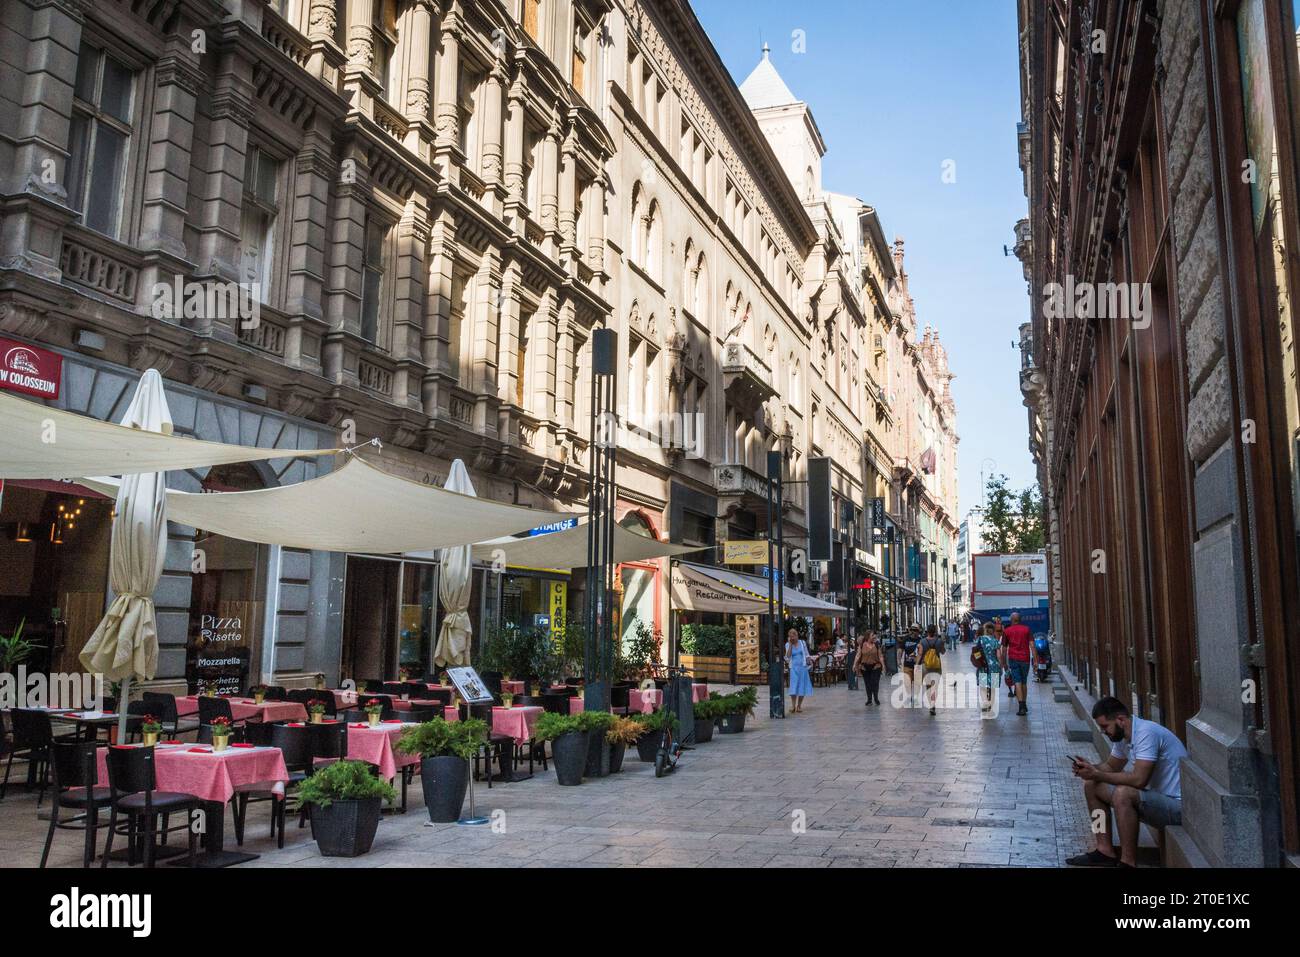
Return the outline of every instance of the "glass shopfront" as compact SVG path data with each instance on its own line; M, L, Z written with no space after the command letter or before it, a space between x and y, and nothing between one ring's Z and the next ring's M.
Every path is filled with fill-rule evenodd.
M556 625L563 626L567 613L568 578L559 573L527 572L514 569L501 577L500 608L500 622L502 627L509 630L550 629Z

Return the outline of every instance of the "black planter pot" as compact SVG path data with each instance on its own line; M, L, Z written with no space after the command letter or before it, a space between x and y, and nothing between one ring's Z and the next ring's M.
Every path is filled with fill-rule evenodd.
M609 773L613 774L621 771L626 749L626 745L621 743L611 743L609 746Z
M717 719L717 728L720 734L733 734L743 732L747 715L743 713L724 715Z
M641 762L653 763L655 759L662 737L661 732L655 731L648 731L639 738L636 743L639 758Z
M576 786L581 784L587 760L589 732L573 731L561 735L552 742L552 762L555 768L558 783L563 786Z
M602 731L588 732L589 737L587 757L583 776L590 778L608 776L610 772L610 763L609 744Z
M426 808L431 822L444 823L457 821L460 817L469 782L468 761L454 756L441 756L422 759L420 767L421 784Z
M379 824L382 800L379 796L357 800L335 800L327 807L313 806L310 814L312 834L323 857L357 857L370 851Z
M696 718L694 721L694 735L696 743L706 743L712 740L714 729L714 719L706 719Z

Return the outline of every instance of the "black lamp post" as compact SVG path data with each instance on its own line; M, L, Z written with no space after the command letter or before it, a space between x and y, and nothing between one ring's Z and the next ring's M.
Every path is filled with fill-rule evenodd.
M608 711L613 667L613 602L617 596L614 588L613 533L616 499L615 471L616 467L617 419L615 408L617 334L613 329L603 327L592 330L592 342L591 421L589 467L588 560L585 611L586 638L584 651L585 707L589 710Z

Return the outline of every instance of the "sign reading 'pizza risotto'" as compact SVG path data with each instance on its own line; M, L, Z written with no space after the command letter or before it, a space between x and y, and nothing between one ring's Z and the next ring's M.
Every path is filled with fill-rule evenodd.
M48 399L58 399L61 380L62 357L55 353L6 339L0 339L0 388Z

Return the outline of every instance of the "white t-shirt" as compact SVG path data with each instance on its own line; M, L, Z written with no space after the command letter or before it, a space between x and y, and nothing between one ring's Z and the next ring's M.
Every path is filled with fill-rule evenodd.
M1126 766L1133 761L1141 760L1155 762L1146 788L1181 800L1180 772L1180 760L1187 755L1186 748L1173 732L1158 723L1133 716L1132 720L1131 741L1114 742L1110 756L1124 758Z

